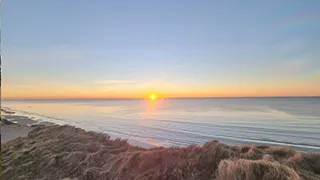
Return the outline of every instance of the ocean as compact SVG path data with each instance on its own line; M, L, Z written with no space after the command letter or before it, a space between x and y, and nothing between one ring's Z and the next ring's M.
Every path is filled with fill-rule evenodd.
M126 138L130 143L147 147L158 146L186 146L192 144L202 145L206 142L212 140L218 140L223 143L235 145L253 144L276 145L292 146L294 149L302 151L320 151L320 97L275 97L273 98L210 98L188 99L158 99L153 101L146 99L100 99L78 100L50 100L16 101L2 101L2 108L9 110L15 111L17 115L24 115L40 121L47 121L59 124L69 124L89 130L106 133L113 138Z

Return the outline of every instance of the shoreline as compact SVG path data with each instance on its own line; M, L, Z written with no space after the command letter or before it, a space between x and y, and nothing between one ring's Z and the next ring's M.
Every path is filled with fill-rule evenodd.
M9 121L9 124L6 124L1 121L1 143L4 143L8 141L13 140L20 137L26 137L30 131L34 129L39 126L46 126L57 125L61 126L64 124L57 124L53 122L44 121L39 119L37 120L33 117L29 117L25 115L21 115L11 110L8 110L1 108L1 119L4 119L5 121ZM136 146L137 146L145 148L151 148L160 147L158 146L157 146L139 141L137 140L131 139L127 141ZM110 137L113 139L117 139L119 137ZM99 133L99 132L94 131L94 132ZM70 125L68 126L72 126L74 125Z
M305 153L296 151L290 147L285 146L233 145L227 145L215 140L206 142L203 146L191 145L184 147L163 147L145 148L129 144L126 140L118 139L112 139L107 134L88 131L68 125L42 124L30 118L10 115L0 115L12 122L13 120L7 117L15 118L20 125L29 129L25 136L1 142L2 166L2 178L8 180L43 179L77 180L102 179L201 179L230 180L234 179L253 180L264 179L269 180L273 179L296 180L304 179L309 180L315 180L320 179L320 152L313 152ZM11 126L16 128L18 134L18 124L14 124L1 126L1 140L3 136L3 130Z
M83 126L79 126L76 124L63 123L44 120L36 115L31 115L22 113L22 114L18 111L16 112L10 108L6 107L1 108L1 117L7 118L15 124L10 126L4 125L8 128L1 128L2 135L1 142L5 142L13 139L19 137L24 137L35 127L39 125L66 125L73 126L84 129L88 131L93 131L99 133L109 133L107 132L103 132L91 129L84 128ZM320 147L316 145L311 144L295 143L291 142L273 141L268 141L257 139L252 138L248 143L244 142L245 143L237 143L227 142L227 144L238 145L253 145L260 146L258 145L269 146L283 146L290 147L300 152L315 152L320 151ZM152 144L131 138L129 139L124 138L131 144L145 148L164 147L172 147L170 146L165 146ZM113 139L121 138L114 135L110 135ZM225 141L218 140L220 141L225 143ZM13 131L15 133L9 133ZM184 147L183 145L178 147Z

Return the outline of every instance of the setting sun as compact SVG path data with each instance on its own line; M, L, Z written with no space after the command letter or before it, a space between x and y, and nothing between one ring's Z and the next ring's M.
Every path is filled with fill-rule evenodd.
M151 94L149 97L150 100L154 100L158 97L154 94Z

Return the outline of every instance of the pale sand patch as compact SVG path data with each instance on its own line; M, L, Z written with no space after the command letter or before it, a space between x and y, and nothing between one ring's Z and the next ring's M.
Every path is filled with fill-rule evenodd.
M19 137L26 137L30 131L34 129L37 125L53 125L52 123L46 122L39 122L32 119L28 117L23 116L11 115L1 115L1 118L3 118L9 121L9 122L13 122L15 124L5 124L5 123L1 121L1 143L7 142L7 141L15 139ZM11 114L13 113L8 113Z

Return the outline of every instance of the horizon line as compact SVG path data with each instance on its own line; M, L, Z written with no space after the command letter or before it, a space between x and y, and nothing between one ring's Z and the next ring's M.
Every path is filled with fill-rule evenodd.
M320 98L320 95L311 95L309 96L234 96L216 97L212 96L212 97L173 97L164 98L160 97L157 99L214 99L241 98ZM43 100L126 100L145 99L150 99L146 97L142 98L109 98L105 97L103 98L1 98L1 100L8 101L24 101Z

